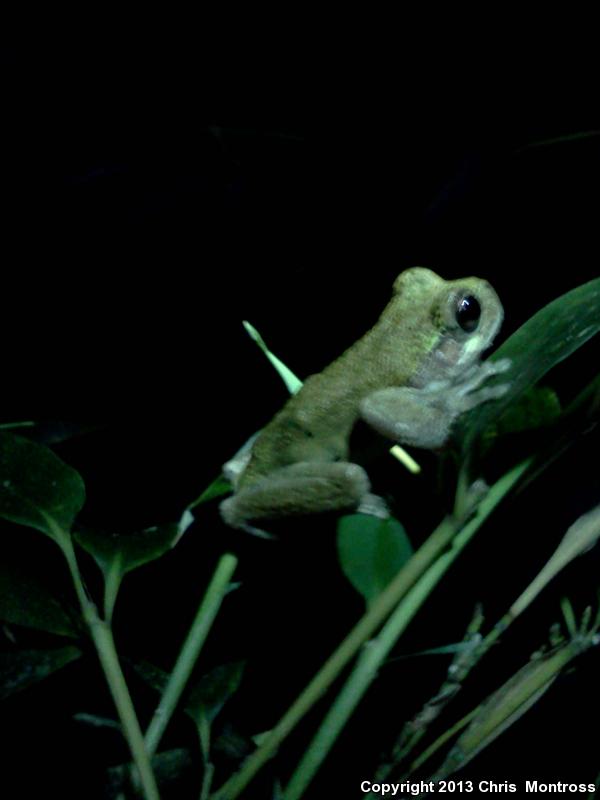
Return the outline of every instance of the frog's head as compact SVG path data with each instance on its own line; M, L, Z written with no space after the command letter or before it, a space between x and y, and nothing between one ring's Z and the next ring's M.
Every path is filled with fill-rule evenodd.
M446 281L427 268L416 267L401 273L394 283L394 294L402 296L402 303L405 308L419 308L422 330L427 341L423 362L427 363L426 372L432 371L431 378L461 374L481 358L482 353L490 347L502 323L503 309L497 294L487 281L474 277Z

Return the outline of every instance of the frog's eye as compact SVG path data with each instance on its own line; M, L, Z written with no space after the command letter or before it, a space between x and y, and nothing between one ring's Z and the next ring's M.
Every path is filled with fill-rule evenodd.
M458 324L465 332L470 333L474 332L477 328L481 317L481 307L477 299L471 295L467 295L458 299L456 310L456 320Z

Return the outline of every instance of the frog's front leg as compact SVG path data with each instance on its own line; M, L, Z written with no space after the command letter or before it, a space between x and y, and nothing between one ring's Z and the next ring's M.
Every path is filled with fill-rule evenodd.
M460 383L454 384L449 380L440 380L422 388L406 387L391 387L374 392L363 400L360 411L364 420L377 431L391 440L417 447L434 450L442 447L448 441L452 424L463 413L486 401L503 396L508 389L508 384L500 384L489 387L481 387L481 383L491 375L506 371L510 365L507 359L493 363L486 362L464 377Z
M334 511L354 510L367 498L372 497L369 493L370 484L366 473L359 465L349 462L299 462L276 470L247 487L241 487L234 495L223 502L219 508L226 523L233 527L242 528L248 527L248 523Z
M361 403L361 416L376 431L392 441L407 445L428 449L438 449L447 441L454 417L447 409L438 404L439 396L429 394L423 390L407 387L392 387L375 392Z

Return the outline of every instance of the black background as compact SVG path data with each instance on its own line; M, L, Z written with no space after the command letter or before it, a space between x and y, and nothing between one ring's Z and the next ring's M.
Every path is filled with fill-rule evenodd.
M264 424L286 397L282 384L240 325L247 317L289 366L303 377L321 368L374 322L388 298L392 281L403 268L422 263L451 278L474 273L491 281L505 305L504 338L549 300L598 274L599 137L553 140L600 129L598 106L588 88L594 65L583 42L567 73L561 47L516 70L511 49L499 47L488 72L481 69L483 45L461 64L458 43L410 48L411 32L332 36L319 56L308 40L295 41L293 24L264 40L245 35L239 23L215 41L208 26L197 36L68 35L41 46L17 38L3 47L2 266L3 417L99 423L101 428L58 448L62 456L82 472L88 490L84 522L127 530L176 517L250 433ZM227 546L239 551L247 595L233 602L216 629L209 663L249 655L248 694L235 713L248 734L268 728L361 610L359 602L335 571L335 552L331 530L320 544L248 542L225 530L210 508L174 553L129 581L117 630L126 646L167 667L218 555ZM595 458L597 442L585 445L550 477L555 496L531 494L496 524L507 538L506 556L488 563L486 546L476 545L468 565L449 578L445 591L456 603L434 597L407 651L460 639L475 598L484 596L492 619L533 573L540 541L556 542L568 523L598 500L598 478L581 484L580 465ZM48 785L86 786L67 776L78 758L91 770L122 755L114 746L74 728L69 715L78 710L111 710L98 679L92 700L87 686L98 677L92 668L73 679L57 676L52 700L34 690L28 714L11 700L14 763L43 764ZM583 703L597 710L597 699L568 676L555 705L536 708L517 736L481 759L481 777L594 780L599 762L579 723ZM418 699L439 682L439 666L419 663L375 688L373 710L359 712L359 726L340 743L346 754L356 746L369 766L383 743L373 734L394 722L381 716L397 679ZM566 400L594 375L598 352L589 345L557 379ZM56 558L49 544L27 533L15 548L38 553L40 573ZM418 541L431 526L419 503L404 521ZM306 654L301 636L319 620L311 636L323 645ZM331 774L342 780L347 763L333 753ZM428 484L406 490L427 505ZM540 752L523 752L522 742L536 736ZM514 661L518 667L533 648L527 644ZM537 633L558 615L540 616ZM530 633L516 631L516 651ZM249 700L261 696L260 710Z

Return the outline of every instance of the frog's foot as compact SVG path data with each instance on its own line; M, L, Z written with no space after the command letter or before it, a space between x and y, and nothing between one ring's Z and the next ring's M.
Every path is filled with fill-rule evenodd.
M238 516L238 512L236 506L236 497L232 496L221 502L219 509L223 520L231 527L260 538L276 540L277 537L263 529L249 523Z
M358 465L348 462L319 463L315 462L300 462L276 470L250 486L242 488L235 494L221 503L220 510L224 521L232 527L243 529L248 524L263 520L273 520L325 512L354 510L369 491L369 480L364 470Z
M501 374L510 369L512 361L507 358L503 358L496 361L490 361L476 362L466 373L461 376L458 384L455 383L452 388L455 389L458 385L464 393L469 393L477 389L486 381L491 377Z
M364 495L357 508L356 513L364 514L384 520L388 519L390 516L390 510L385 500L381 497L369 492Z
M499 399L507 393L510 387L509 383L504 383L489 387L483 387L475 391L471 391L464 393L461 391L460 411L462 412L470 410L482 403L495 399Z
M489 386L481 386L490 377L504 373L511 367L511 361L507 358L496 361L486 361L476 364L467 376L463 376L460 382L448 388L445 393L446 398L451 397L450 405L460 414L470 410L482 403L502 397L508 390L511 384L505 383Z

